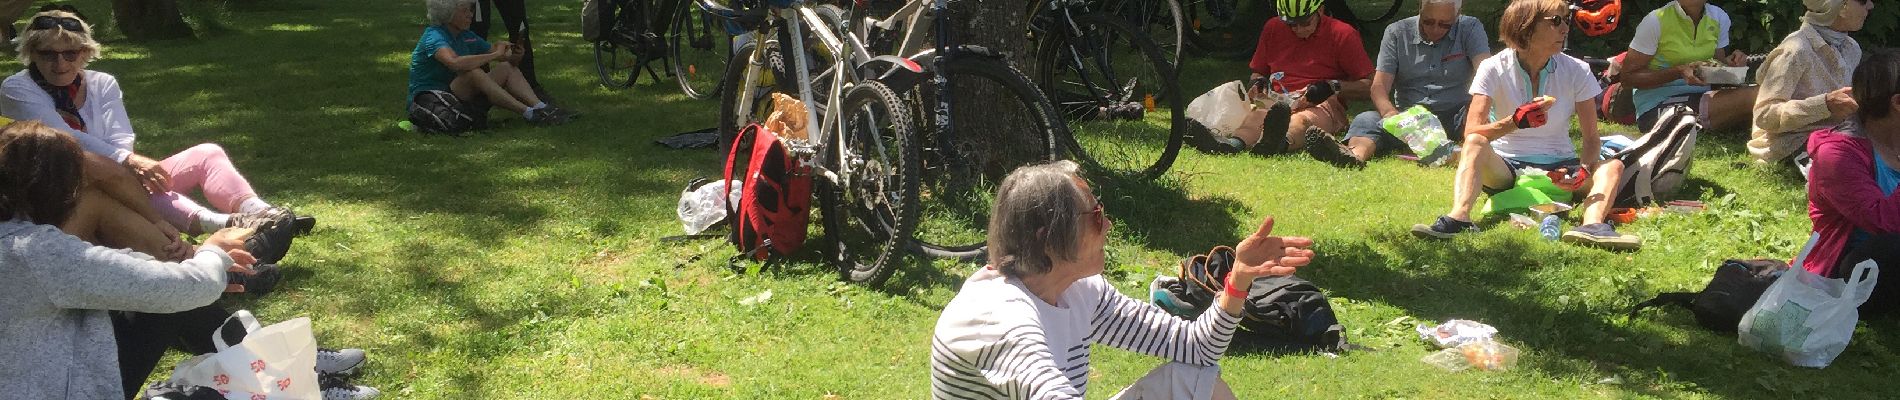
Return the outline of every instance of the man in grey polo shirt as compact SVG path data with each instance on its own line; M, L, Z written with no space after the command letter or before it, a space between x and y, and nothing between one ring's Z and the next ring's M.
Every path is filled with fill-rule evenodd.
M1347 130L1344 142L1349 156L1363 162L1378 154L1396 150L1410 152L1405 143L1384 130L1379 121L1414 105L1423 105L1437 116L1454 142L1462 138L1466 108L1470 101L1469 89L1474 70L1484 60L1492 55L1484 26L1477 18L1460 14L1462 0L1423 0L1420 15L1394 22L1388 26L1383 35L1372 81L1371 98L1376 110L1362 113L1355 117Z

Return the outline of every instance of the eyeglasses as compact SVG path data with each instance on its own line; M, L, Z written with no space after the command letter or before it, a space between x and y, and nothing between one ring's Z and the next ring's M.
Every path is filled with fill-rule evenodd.
M1301 28L1314 25L1318 22L1318 14L1317 13L1299 17L1290 17L1282 16L1281 19L1292 27L1301 27Z
M1538 21L1547 21L1552 22L1552 27L1563 28L1569 28L1573 26L1573 19L1568 15L1562 15L1558 16L1546 16L1538 19Z
M1451 29L1454 25L1454 20L1434 20L1421 17L1420 22L1421 26L1427 26L1447 30Z
M1079 213L1076 215L1094 215L1092 219L1097 225L1098 229L1102 227L1105 217L1105 210L1098 194L1097 196L1093 196L1094 206L1091 210Z
M56 27L64 30L79 33L86 33L85 24L78 19L67 17L44 16L34 17L29 26L29 30L37 30L52 29Z
M44 50L35 51L35 53L39 60L50 63L62 59L67 62L79 62L84 52L80 50L66 50L62 51Z

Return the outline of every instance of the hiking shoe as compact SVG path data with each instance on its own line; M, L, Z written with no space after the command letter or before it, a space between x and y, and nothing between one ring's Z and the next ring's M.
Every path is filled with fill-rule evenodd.
M296 236L301 236L306 235L313 230L316 225L317 221L315 217L307 216L298 216L293 219L293 231Z
M250 268L255 272L251 275L246 275L236 272L228 272L228 283L244 286L244 292L258 296L264 296L273 291L275 286L281 279L281 269L275 264L257 263Z
M365 351L360 349L339 349L319 348L317 354L317 360L315 368L318 373L324 375L352 375L359 371L360 367L366 364L367 360Z
M1177 293L1182 289L1179 278L1167 276L1157 276L1150 284L1150 301L1154 304L1174 315L1188 317L1197 315L1193 305L1180 297Z
M319 377L320 388L323 400L365 400L374 399L380 396L381 392L371 387L351 384L336 376Z
M1288 106L1276 104L1270 109L1264 119L1262 126L1262 136L1260 140L1254 147L1250 149L1252 153L1264 156L1270 156L1287 152L1290 145L1286 135L1289 127L1292 112Z
M279 207L272 207L257 214L266 215L268 219L253 226L256 230L245 242L245 249L252 254L259 264L275 264L286 255L297 232L296 220L297 216L289 210Z
M1359 160L1352 155L1349 149L1339 143L1337 139L1316 127L1309 126L1304 134L1306 152L1314 158L1331 164L1336 167L1345 168L1363 169L1367 164L1363 161Z
M1613 250L1630 251L1640 250L1641 245L1641 239L1633 235L1627 235L1616 232L1612 226L1606 223L1594 223L1578 226L1563 234L1561 238L1563 242L1591 246Z
M1469 232L1477 232L1478 228L1473 222L1461 221L1445 216L1441 216L1431 225L1417 224L1410 230L1416 237L1428 239L1449 239L1459 234Z

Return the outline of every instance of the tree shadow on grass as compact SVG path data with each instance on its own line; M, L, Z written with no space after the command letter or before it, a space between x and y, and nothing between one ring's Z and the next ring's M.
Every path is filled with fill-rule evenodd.
M1114 236L1134 240L1140 246L1179 255L1206 253L1215 244L1233 243L1236 239L1231 227L1243 225L1233 212L1245 208L1239 201L1226 197L1212 195L1201 198L1190 198L1180 177L1171 174L1158 179L1148 179L1116 174L1094 174L1088 177L1109 216L1116 224Z
M1319 248L1325 263L1302 274L1338 297L1386 303L1428 320L1473 319L1498 327L1502 338L1526 351L1519 367L1540 370L1557 377L1574 377L1587 382L1618 374L1629 382L1620 388L1648 396L1670 397L1685 389L1738 398L1761 397L1769 393L1819 395L1823 397L1858 397L1871 395L1864 383L1880 379L1881 370L1865 366L1892 362L1893 324L1888 320L1869 324L1889 330L1857 338L1848 351L1826 372L1789 367L1772 358L1736 345L1734 337L1712 334L1695 327L1684 312L1670 311L1656 323L1622 321L1623 309L1563 301L1582 291L1605 289L1591 286L1555 287L1527 275L1533 270L1552 268L1617 268L1612 255L1592 252L1553 251L1534 239L1484 240L1479 247L1464 239L1446 242L1416 240L1399 233L1381 233L1364 242L1322 243Z

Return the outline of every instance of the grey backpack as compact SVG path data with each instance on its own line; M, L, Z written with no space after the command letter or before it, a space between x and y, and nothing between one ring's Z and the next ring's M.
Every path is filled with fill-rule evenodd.
M1698 134L1703 128L1694 110L1679 104L1663 106L1654 127L1631 145L1621 151L1605 158L1621 160L1624 164L1622 187L1618 191L1616 205L1620 207L1634 207L1661 202L1660 197L1674 193L1686 178L1692 163L1695 144Z

